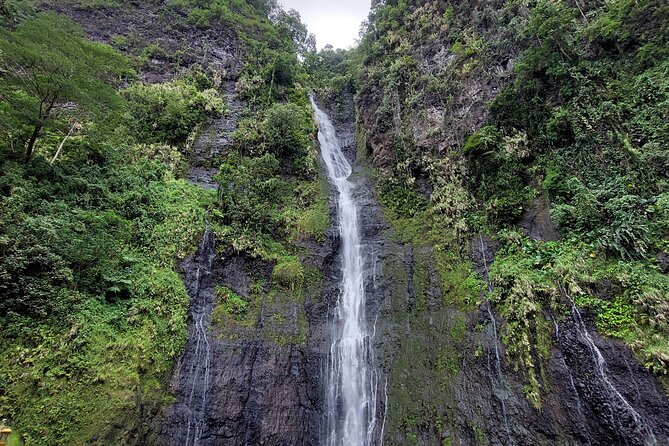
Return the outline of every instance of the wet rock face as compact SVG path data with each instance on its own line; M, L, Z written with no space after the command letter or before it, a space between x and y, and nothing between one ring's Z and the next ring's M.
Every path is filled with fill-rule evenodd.
M174 370L171 386L172 392L178 401L168 409L166 419L162 426L161 434L168 444L200 445L209 433L206 418L211 392L211 373L215 366L213 351L213 340L210 333L211 315L216 299L214 265L216 258L214 235L207 230L196 254L182 263L184 279L191 301L189 313L188 341L183 354Z
M528 204L522 217L518 225L531 238L538 241L554 241L559 240L562 236L553 222L550 217L550 204L547 196L540 196Z
M325 392L322 379L330 344L329 320L338 296L338 285L340 281L338 254L339 244L338 231L332 227L321 244L309 239L303 242L303 262L323 273L323 280L306 288L301 296L295 296L288 290L277 289L271 282L273 264L249 258L234 252L217 252L212 235L206 234L197 253L182 264L183 274L191 300L188 343L181 359L174 369L171 389L177 400L167 411L160 430L161 445L319 445L323 437L323 408ZM214 183L206 165L224 153L243 106L234 96L234 86L230 83L227 88L231 112L228 117L212 123L196 145L193 157L196 164L189 173L189 180L206 188ZM225 320L222 324L216 323L217 287L225 287L252 303L248 317L242 321ZM205 144L208 132L214 135L216 144ZM331 220L335 221L334 206L331 210Z
M551 351L540 378L541 405L538 409L532 405L525 392L526 376L514 368L501 340L504 324L485 300L475 312L464 312L444 302L447 297L432 280L425 281L427 288L418 295L415 280L426 253L424 249L387 242L384 246L384 272L381 281L386 292L377 326L379 363L388 376L388 409L384 445L535 445L594 446L617 445L669 445L669 400L653 375L636 360L629 349L620 342L598 336L587 318L574 310L571 315L545 315L554 326ZM484 279L494 258L497 245L493 239L481 235L471 241L474 268ZM431 265L429 276L436 273Z
M590 334L605 360L605 378L597 370L598 364L576 324L566 320L560 327L546 370L546 378L541 409L535 409L528 402L523 391L523 378L505 366L503 387L496 378L494 367L493 342L498 342L487 333L484 337L485 362L466 359L462 369L463 373L458 380L458 413L462 434L472 430L470 420L481 420L481 430L491 445L626 445L667 444L669 433L666 416L669 412L666 396L652 375L639 364L623 344ZM473 435L461 444L476 444L476 429ZM505 401L508 420L502 418L501 401ZM509 436L504 431L505 422L509 425ZM499 393L505 386L507 393Z
M192 299L189 326L189 342L173 373L172 390L178 401L167 410L161 429L162 445L315 445L320 444L320 435L323 393L320 380L325 352L327 301L311 294L303 302L266 296L259 303L257 322L249 328L241 328L234 332L213 323L211 316L216 300L215 286L225 286L241 296L248 296L253 283L259 280L268 284L273 265L232 253L219 254L213 261L210 274L202 273L208 263L207 245L204 241L197 254L183 263L184 276ZM308 342L282 342L279 336L295 334L299 330L297 316L301 311L308 318L310 335ZM209 356L205 358L197 351L204 343L196 334L201 323L204 327ZM277 314L284 318L296 317L285 326L277 327L275 321ZM312 261L324 261L330 251L324 248ZM331 240L328 246L335 246Z
M585 333L577 324L566 324L557 336L557 349L554 360L557 372L562 374L561 382L569 382L573 404L565 407L571 409L569 413L582 438L594 445L628 444L633 445L669 444L669 402L661 387L648 371L635 359L627 348L618 342L600 337L588 329L592 344L584 337Z
M337 104L324 104L319 100L317 100L320 108L326 112L334 126L338 137L341 148L351 165L355 167L357 155L357 149L355 125L356 121L356 112L353 93L346 91L342 93Z
M192 183L207 189L217 189L218 185L213 178L218 174L221 158L227 154L227 150L232 142L232 136L237 127L237 123L242 116L245 103L236 96L236 81L227 81L224 86L227 109L225 113L218 118L208 123L195 142L190 158L190 165L187 176L188 180Z
M374 195L372 185L359 162L356 142L354 104L352 94L345 94L342 100L334 107L319 105L329 116L335 128L342 150L354 169L350 179L354 187L352 193L358 209L358 222L364 267L365 312L367 329L374 334L372 338L372 350L376 350L382 341L381 337L376 335L380 310L388 290L385 282L383 266L388 244L384 233L390 228ZM325 268L330 284L323 298L324 304L320 310L323 330L313 338L313 342L319 342L322 350L323 365L327 367L331 341L331 324L334 319L334 311L338 301L341 278L339 251L339 228L331 228L336 237L336 249L333 253L332 263ZM385 414L385 396L386 374L378 360L378 356L374 354L368 367L373 370L371 378L376 396L376 407L374 432L372 436L374 444L380 444ZM331 198L331 221L336 221L336 196ZM321 395L325 396L327 383L323 380L321 384ZM319 444L325 444L327 432L322 432ZM322 428L326 427L326 411L321 416Z
M112 44L120 38L124 39L124 44L117 44L121 49L135 55L141 55L145 48L153 45L161 49L149 57L146 65L140 69L139 76L145 82L154 83L167 81L196 63L219 72L228 78L234 78L239 75L242 65L242 54L236 35L227 27L213 23L209 30L192 26L188 21L186 11L170 2L159 0L149 0L138 2L124 2L123 7L107 7L103 6L87 7L78 5L74 2L65 2L57 0L47 0L39 7L69 16L82 26L91 40ZM175 57L176 52L183 53L179 57Z
M212 375L213 395L208 414L211 430L211 440L208 444L253 445L257 444L274 445L318 445L322 399L320 378L324 350L318 338L312 335L326 322L320 317L322 304L318 296L309 294L304 301L294 301L272 302L273 297L265 297L261 305L259 320L251 332L235 340L218 338L214 352L216 367ZM247 260L235 260L228 258L221 278L234 291L244 294L250 284L249 278L263 275L269 279L272 265L249 265ZM304 312L309 324L310 340L301 343L281 342L275 336L298 330L298 320L290 321L299 312ZM273 327L275 315L281 315L289 319L286 327ZM326 248L318 254L329 254ZM317 254L315 261L323 260Z
M453 40L445 33L437 33L429 38L414 38L409 41L409 51L417 66L413 73L424 78L448 79L448 93L444 95L431 90L432 83L423 80L409 88L387 88L383 78L382 63L369 63L373 68L361 78L357 104L360 126L365 130L371 163L385 173L391 173L396 166L398 154L393 139L397 131L409 131L416 154L426 153L446 155L458 147L462 147L467 137L484 125L490 115L489 103L506 86L513 82L513 62L523 49L520 42L511 42L512 36L501 37L505 30L500 24L506 22L503 13L505 2L501 0L471 1L465 2L424 1L409 5L410 10L433 10L436 16L443 16L448 8L452 8L454 23L479 35L488 43L495 46L495 57L487 61L480 61L479 69L474 70L475 74L459 75L458 56L452 50ZM514 19L521 22L526 19L527 9L521 6L514 14ZM409 14L404 20L414 21ZM507 44L497 45L503 39ZM389 105L393 112L387 112Z

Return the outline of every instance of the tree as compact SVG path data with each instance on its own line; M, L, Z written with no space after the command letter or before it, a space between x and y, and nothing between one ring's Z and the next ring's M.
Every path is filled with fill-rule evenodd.
M276 15L275 22L282 33L288 38L293 41L296 47L298 54L303 57L308 54L316 52L316 39L314 35L309 33L306 26L301 20L299 12L294 9L287 11L280 9Z
M0 24L12 26L34 15L35 13L35 6L33 0L0 0Z
M266 149L280 158L303 156L311 147L315 130L312 116L306 112L304 108L292 103L282 104L278 103L272 106L267 111L265 119L261 122L261 130Z
M25 156L26 163L32 158L36 142L45 126L53 119L56 109L75 115L81 123L91 116L100 116L118 108L123 103L113 85L131 73L127 59L109 46L88 41L80 27L68 19L52 14L40 14L34 18L23 22L14 31L0 30L0 99L18 119L31 127L30 135L20 135L26 143Z

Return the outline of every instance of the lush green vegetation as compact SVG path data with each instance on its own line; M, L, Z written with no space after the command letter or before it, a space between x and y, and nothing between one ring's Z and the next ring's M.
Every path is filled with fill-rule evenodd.
M5 29L0 36L1 69L3 73L3 83L0 92L3 104L2 125L12 144L21 145L25 140L25 134L30 135L25 146L25 158L28 162L32 158L37 140L45 126L51 125L56 112L60 111L61 116L67 114L71 121L82 121L99 118L118 110L119 103L113 82L130 73L126 59L108 46L90 42L84 38L82 30L69 20L48 14L41 14L21 24L12 33ZM76 103L76 108L55 110L57 106L69 102Z
M206 121L208 117L217 116L225 112L225 104L219 93L206 78L203 82L191 75L191 77L160 84L133 84L123 91L123 96L128 100L128 105L136 119L129 123L135 135L146 143L168 143L176 146L184 144L197 126ZM201 72L198 77L204 77Z
M2 131L0 142L2 157L0 181L0 251L2 352L8 358L0 363L0 412L13 421L25 444L67 443L80 444L97 434L121 440L140 424L139 406L151 411L163 404L164 384L184 342L188 297L174 262L193 252L206 223L207 209L214 206L216 197L178 178L184 149L169 145L178 142L161 133L148 140L142 130L152 125L149 119L168 115L185 126L184 132L193 131L204 119L198 104L185 103L182 95L164 97L151 116L138 106L130 107L116 89L115 79L97 74L122 70L128 75L126 58L109 47L88 42L75 24L61 17L45 14L24 21L15 31L4 31L0 43L3 52ZM135 104L155 102L153 89L135 84L125 91ZM194 97L207 95L186 78L179 83ZM112 418L128 426L118 432L110 432ZM80 125L64 139L74 121ZM60 158L53 156L60 146Z
M306 279L298 245L306 238L321 239L329 225L326 185L318 173L314 142L315 129L305 90L299 84L307 77L297 61L296 50L309 51L313 42L296 14L283 12L273 3L245 1L221 2L179 1L168 7L188 10L187 20L198 27L221 24L234 27L243 45L247 62L239 80L241 95L250 104L227 156L211 163L221 166L219 194L201 189L184 181L193 141L206 121L228 111L220 89L221 76L193 65L185 74L159 85L136 82L131 66L143 67L107 45L89 42L77 24L54 14L35 14L26 2L3 2L3 18L11 26L0 31L0 294L0 350L5 358L0 364L0 416L10 420L23 444L131 444L150 431L162 408L171 402L165 384L185 342L188 296L175 265L194 251L207 224L215 231L221 251L230 249L274 264L272 292L278 295L299 295ZM255 303L267 292L260 281L249 296L241 296L221 287L214 322L228 326L256 324ZM285 340L303 343L306 326L301 314L298 337ZM81 2L87 8L118 6L113 2ZM114 38L116 47L130 45L130 38ZM267 13L278 12L279 20L272 24Z
M667 142L669 138L666 116L669 75L667 45L669 30L663 22L669 10L656 2L617 0L604 4L540 1L533 4L511 1L494 10L488 1L465 6L452 2L388 1L374 3L360 46L352 55L325 50L311 66L324 94L339 100L351 89L356 89L362 140L370 162L382 171L377 188L379 198L398 235L418 246L435 247L429 262L438 271L461 271L460 280L468 276L468 244L480 233L491 234L503 244L490 271L494 291L487 296L505 321L502 331L510 365L526 374L528 398L538 407L546 387L542 369L552 343L552 319L571 318L571 301L589 310L600 333L622 339L666 385L669 333L666 326L669 280L661 257L667 252ZM546 243L531 241L517 229L535 199L550 200L550 216L564 238ZM421 281L414 278L414 293L420 293ZM450 255L446 261L438 261L445 251ZM443 290L451 290L447 281L442 281Z
M437 393L405 392L400 387L420 380L450 392L465 354L479 355L474 315L486 298L506 323L500 328L510 366L525 376L527 398L538 408L547 389L545 367L553 340L553 321L570 320L573 306L588 310L599 333L620 339L667 385L669 366L669 281L665 256L669 249L669 123L669 48L668 6L648 0L620 0L572 5L559 1L508 1L494 10L489 2L420 2L396 0L375 1L358 49L314 51L314 42L295 12L286 12L269 0L172 0L160 12L173 21L168 32L215 27L235 35L244 57L236 92L247 103L227 151L208 163L220 168L218 192L207 192L184 181L194 139L207 121L228 111L220 86L230 75L194 65L187 47L172 51L133 33L111 37L111 46L89 41L76 23L52 14L36 14L32 1L0 1L0 322L0 349L8 360L0 362L0 417L9 417L24 444L85 443L130 444L152 428L144 417L155 416L170 400L164 385L185 341L188 297L174 265L195 250L206 225L216 234L218 249L267 265L265 276L254 277L247 296L219 286L213 321L219 335L234 338L251 334L264 304L263 336L279 345L305 343L307 330L303 304L294 319L285 311L320 284L320 273L305 262L306 240L322 241L329 226L328 187L317 166L314 125L306 90L308 85L343 118L355 95L359 113L360 162L366 165L395 238L411 247L411 272L390 264L401 297L410 286L411 302L393 302L397 319L414 325L415 333L403 340L392 387L394 423L403 430L407 444L418 443L418 427L431 425L441 434L450 422ZM563 236L558 240L534 241L517 228L538 198L550 204L550 216ZM470 245L484 233L501 242L486 285L473 270ZM156 85L140 83L135 75L155 59L180 66L178 77ZM137 2L70 0L81 8L135 8ZM468 420L475 439L483 443L486 435L477 421Z
M649 367L661 376L669 371L666 349L658 346L669 344L669 332L663 322L667 316L667 290L669 279L659 271L656 254L666 250L666 230L667 144L669 134L666 121L660 118L669 98L669 68L665 49L669 34L660 22L667 9L650 2L618 1L583 14L560 3L540 2L530 15L522 35L535 42L520 57L516 64L517 82L500 93L492 105L492 133L498 133L490 139L487 158L503 157L519 169L518 177L537 178L542 182L533 188L537 193L548 194L553 202L551 216L566 238L563 242L542 246L542 254L554 257L543 266L540 260L531 270L559 271L546 285L552 293L568 297L555 286L568 281L586 297L577 301L591 310L600 331L626 341ZM491 196L507 196L518 187L503 177L505 169L485 172L499 190ZM500 267L499 273L528 281L528 286L542 288L540 277L522 279L524 273ZM611 296L596 291L604 283L614 283ZM571 254L571 270L557 260ZM509 325L521 318L509 317ZM529 299L538 304L541 299Z

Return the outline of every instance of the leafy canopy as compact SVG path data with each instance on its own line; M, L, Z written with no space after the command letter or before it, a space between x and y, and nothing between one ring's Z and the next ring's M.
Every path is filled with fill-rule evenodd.
M86 40L80 27L68 19L47 13L21 23L14 31L0 30L0 100L3 104L0 108L13 119L3 120L0 129L13 141L25 142L28 138L27 129L32 128L33 132L28 143L26 158L31 158L34 143L44 126L48 125L57 110L73 115L80 121L107 114L121 105L121 99L113 87L122 77L131 73L128 62L125 57L108 46Z

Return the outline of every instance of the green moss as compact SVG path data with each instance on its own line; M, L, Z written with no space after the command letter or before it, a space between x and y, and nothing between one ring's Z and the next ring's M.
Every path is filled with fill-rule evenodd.
M387 179L383 178L379 181L378 188L378 197L381 204L387 209L392 210L398 218L410 218L426 208L427 200L409 185L405 183L399 178L393 178Z
M429 285L429 269L427 263L429 260L429 252L423 252L416 250L418 251L414 251L414 272L412 280L413 280L413 292L416 303L415 304L415 311L427 311L427 293Z
M436 267L444 300L446 304L451 305L462 310L471 310L475 308L480 300L480 295L481 283L472 276L471 264L465 261L460 260L451 252L435 252Z
M329 204L329 185L323 176L321 175L318 180L300 183L295 187L293 201L290 208L285 212L286 218L290 220L293 234L292 236L295 241L301 238L310 238L320 241L324 240L326 232L331 227Z
M216 291L217 306L214 310L212 317L213 322L218 325L222 324L226 318L232 318L238 321L240 321L244 319L249 309L249 304L248 300L230 290L229 288L217 286Z
M484 445L486 441L486 437L485 433L480 425L475 425L474 428L473 427L475 439L478 445Z
M527 371L528 381L524 391L535 406L539 406L545 381L543 365L549 356L553 322L547 320L545 314L550 311L557 318L570 317L571 298L579 306L587 307L594 314L596 327L600 333L618 338L626 342L649 369L659 374L666 373L666 348L669 332L667 325L663 322L666 309L660 296L669 289L669 279L641 263L607 260L595 247L568 241L537 243L516 234L507 234L505 251L500 252L491 270L495 288L492 299L507 322L503 328L503 339L516 368ZM596 294L601 283L608 283L614 296L606 299ZM648 320L648 314L656 315Z
M298 258L293 256L289 256L280 259L273 269L272 274L272 278L279 286L293 290L300 289L305 280L304 267Z
M22 445L19 434L17 433L13 433L9 436L7 446L22 446Z
M466 323L464 315L457 315L453 324L451 328L451 336L456 343L461 343L465 341L466 337Z

